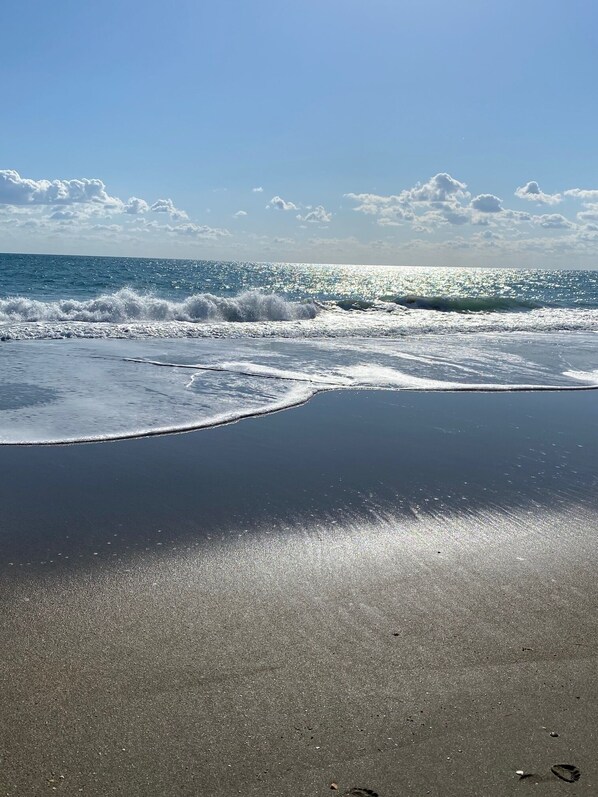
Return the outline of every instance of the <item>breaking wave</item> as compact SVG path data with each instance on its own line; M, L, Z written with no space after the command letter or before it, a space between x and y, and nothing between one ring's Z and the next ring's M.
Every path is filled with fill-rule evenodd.
M43 322L49 323L64 322L112 323L176 321L197 323L225 321L230 322L287 321L315 318L319 309L313 302L292 302L274 294L265 294L258 291L247 291L235 297L223 297L208 293L194 294L179 302L150 295L140 294L131 289L125 288L114 293L87 300L63 299L48 302L21 297L0 298L0 322L32 323Z
M540 308L540 304L509 297L490 296L472 297L445 296L405 295L381 297L378 301L371 301L359 299L344 299L336 302L336 306L347 311L391 310L395 307L436 311L440 312L475 313L508 312L530 310Z
M333 302L303 301L290 301L278 295L251 290L232 297L224 297L209 293L198 293L177 301L137 292L129 288L124 288L116 292L85 300L67 298L50 301L45 301L19 296L0 299L0 323L40 323L78 322L93 323L181 322L193 323L224 322L296 321L313 319L323 310L332 310L382 312L409 310L424 310L461 313L484 313L517 311L537 309L540 305L511 298L491 297L463 297L410 295L383 297L376 300L356 299L344 299Z
M210 293L196 293L178 300L125 288L89 299L60 297L52 301L19 296L0 298L0 342L39 339L86 338L286 338L397 337L434 334L497 332L519 332L598 331L598 308L566 307L497 296L464 297L409 294L370 299L362 297L328 300L314 298L292 299L274 293L251 289L234 296L220 296Z

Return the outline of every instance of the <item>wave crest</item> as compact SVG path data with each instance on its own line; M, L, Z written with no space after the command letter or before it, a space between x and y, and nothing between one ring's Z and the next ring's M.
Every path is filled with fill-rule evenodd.
M137 293L133 290L125 288L114 293L87 300L65 299L45 302L24 297L13 297L0 300L0 322L56 322L121 323L151 321L213 322L222 321L237 322L288 321L314 318L319 310L313 302L290 302L275 294L264 294L258 291L247 291L235 297L222 297L207 293L194 294L179 302Z
M405 309L429 310L443 312L471 313L476 312L510 312L537 309L543 305L529 301L525 301L510 297L490 296L471 297L451 296L429 296L412 294L414 295L383 296L378 301L371 301L360 299L344 299L336 302L336 306L347 311L389 310L398 307Z

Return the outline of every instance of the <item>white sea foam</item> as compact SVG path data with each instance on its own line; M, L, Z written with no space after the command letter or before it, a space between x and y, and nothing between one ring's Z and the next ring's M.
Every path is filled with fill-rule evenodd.
M263 414L302 403L321 390L388 388L406 390L513 390L586 389L598 386L598 354L595 335L579 334L494 334L418 336L400 339L237 340L37 341L13 342L0 346L0 442L11 444L111 439L212 426L249 416Z
M498 313L454 314L423 310L406 310L395 313L351 313L329 309L321 310L314 318L299 317L310 305L296 305L297 317L292 320L201 321L141 320L123 323L88 321L0 321L0 342L11 341L73 338L92 339L125 339L132 340L155 339L262 339L281 338L299 340L330 338L402 338L415 335L452 335L457 333L524 332L598 332L598 309L543 309L520 313Z
M220 321L233 322L283 321L314 318L319 310L313 302L290 302L275 294L267 294L257 291L247 291L235 297L223 297L208 293L195 294L179 302L153 296L140 294L131 289L125 288L114 293L87 300L64 299L52 301L43 301L22 297L0 299L0 324L74 322L112 324L143 322L167 322L178 321L191 323Z
M275 294L249 290L234 297L224 297L206 293L198 293L178 301L147 295L126 288L88 300L63 299L44 301L24 297L0 298L0 340L19 340L75 338L137 339L158 338L284 338L295 339L363 337L402 337L417 334L453 334L459 332L525 332L598 331L598 309L589 307L539 307L532 303L492 297L441 297L407 296L389 297L385 300L291 301Z
M592 382L598 382L598 368L593 370L568 370L564 372L564 375L569 378L580 381L585 383Z

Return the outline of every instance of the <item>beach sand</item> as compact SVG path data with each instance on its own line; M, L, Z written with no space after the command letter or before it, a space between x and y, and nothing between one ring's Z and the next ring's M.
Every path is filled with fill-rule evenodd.
M427 394L374 391L319 395L304 407L215 429L165 437L78 446L0 448L1 543L0 794L24 796L51 793L99 795L225 795L303 797L369 789L383 797L498 797L517 794L598 794L597 583L598 396L593 393ZM578 766L582 776L574 784L558 779L549 768L561 763Z

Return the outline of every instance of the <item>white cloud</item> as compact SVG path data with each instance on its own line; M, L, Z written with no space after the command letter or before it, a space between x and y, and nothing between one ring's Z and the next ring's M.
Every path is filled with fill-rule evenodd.
M304 216L299 215L297 218L304 222L327 224L330 223L332 217L332 213L325 210L323 206L320 205L310 209Z
M583 222L598 222L598 204L594 205L588 205L587 210L579 212L576 217Z
M543 214L545 215L534 216L532 221L536 224L546 229L569 229L576 226L561 214Z
M0 170L0 203L15 205L44 205L59 204L92 203L106 206L117 210L122 208L122 201L107 194L105 185L101 180L87 178L67 180L35 180L21 177L16 170Z
M469 197L466 184L454 178L447 173L437 173L424 184L418 183L413 187L403 190L399 193L385 196L368 193L347 193L346 197L359 203L355 210L364 214L378 216L377 223L381 226L398 226L405 221L413 221L420 230L423 223L428 230L431 225L453 224L458 225L467 223L471 218L470 211L461 205L461 201Z
M371 228L363 241L337 238L312 238L296 229L297 239L255 238L246 209L234 211L231 197L226 212L229 219L242 220L236 228L249 231L234 237L228 229L196 223L170 199L159 199L153 204L133 195L127 201L110 195L102 180L84 178L76 180L36 180L23 178L15 170L0 171L0 226L11 248L34 246L40 248L64 240L65 250L90 240L95 251L102 251L96 244L104 238L111 252L131 251L146 239L146 253L152 248L168 257L169 248L193 257L200 241L223 257L246 250L249 241L256 243L251 257L269 257L284 250L286 258L330 258L342 263L350 257L365 262L397 262L401 252L408 252L412 262L436 263L441 251L453 252L446 262L483 263L482 255L487 252L487 262L513 262L524 266L535 262L570 263L572 253L580 255L579 262L591 262L598 243L598 189L571 188L556 194L545 194L534 180L516 189L518 198L539 204L529 212L505 208L501 199L493 193L470 193L467 185L444 171L411 187L397 188L393 194L357 193L344 194L355 211L364 215L362 224ZM349 220L334 208L297 204L276 195L266 206L275 210L292 211L302 230L322 228L334 220L339 229ZM568 199L564 213L554 213L551 206ZM265 195L262 186L246 190ZM119 219L122 226L112 224L113 218Z
M144 217L139 217L134 220L136 225L137 225L136 229L153 229L151 228L159 229L161 226L158 221L149 219Z
M2 226L13 228L28 228L49 227L50 223L44 218L25 218L17 216L6 216L1 219Z
M399 205L384 207L379 211L377 223L381 226L396 227L401 226L404 222L414 220L415 216L409 208Z
M259 186L260 187L256 187L252 188L252 192L257 193L261 193L264 191L263 187Z
M150 209L148 204L145 200L132 196L134 197L130 197L124 208L125 213L134 215L147 212Z
M575 230L576 224L560 214L533 215L527 212L504 208L501 198L491 193L479 193L472 198L465 183L453 178L450 174L442 172L437 174L426 182L390 195L380 195L369 193L349 193L344 196L357 203L356 211L375 217L377 225L385 227L398 227L409 221L413 231L431 233L448 226L490 227L488 234L478 233L472 235L470 239L482 245L484 241L496 243L495 232L497 226L515 236L522 235L521 226L532 224L545 230ZM562 200L561 194L550 195L543 193L536 182L530 182L518 189L518 195L545 204L553 204ZM594 215L589 216L582 221L595 221ZM456 239L461 247L467 239ZM593 215L594 208L589 208Z
M589 224L585 224L583 227L579 228L576 234L579 240L586 242L595 242L598 238L598 223L591 223Z
M403 201L400 196L396 195L383 196L370 193L346 193L345 197L360 203L354 210L369 215L378 215L383 208L394 207L403 203Z
M505 209L501 215L505 219L517 222L527 222L532 220L532 216L529 212Z
M353 251L361 244L353 235L346 238L337 238L315 237L308 239L307 244L312 247L330 249L334 251Z
M572 188L574 189L569 189L564 192L565 196L583 200L586 201L593 201L598 200L598 189L588 189Z
M488 229L478 233L476 233L471 237L475 240L480 241L491 241L495 242L501 240L502 240L502 236Z
M185 211L175 208L173 201L169 198L164 199L159 199L150 206L150 210L157 213L167 213L173 220L186 220L188 217Z
M82 218L82 214L75 210L70 209L60 209L53 212L49 217L52 220L73 220Z
M228 230L221 228L213 228L206 225L199 225L192 223L187 223L174 226L166 225L166 229L170 232L177 234L204 239L209 239L214 240L232 236Z
M502 212L502 200L494 195L492 194L480 194L473 198L470 203L472 208L482 213L493 213L491 214Z
M117 224L93 224L89 229L95 232L99 232L104 233L108 232L111 233L121 233L124 231L122 226Z
M418 184L409 190L402 192L401 198L409 201L420 202L446 202L458 198L462 198L468 195L466 191L467 185L457 180L447 173L439 173L434 176L426 183L422 184Z
M292 202L286 201L279 196L274 196L270 201L266 207L286 211L294 210L298 210L298 207Z
M438 212L447 223L454 225L462 225L471 221L471 215L468 208L464 208L457 204L447 203L442 203L440 210Z
M536 181L530 181L523 186L518 187L515 192L515 196L521 199L537 202L541 204L553 205L562 202L562 194L547 194L542 191Z
M391 227L400 226L403 222L413 220L415 217L410 205L400 195L390 195L386 196L369 193L346 193L345 197L359 203L354 209L357 212L378 217L377 222L380 226L387 226Z

